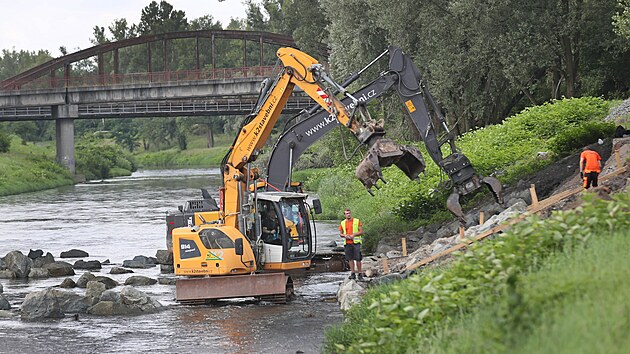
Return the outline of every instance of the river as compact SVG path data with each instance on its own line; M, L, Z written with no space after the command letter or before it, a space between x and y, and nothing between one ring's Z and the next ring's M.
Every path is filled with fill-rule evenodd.
M342 320L342 315L334 298L344 273L321 273L294 279L297 298L288 304L280 305L247 301L224 301L212 306L181 306L174 301L175 286L155 285L138 288L160 301L168 309L150 315L103 317L81 315L78 320L69 317L61 320L40 322L21 322L18 316L0 319L0 352L109 353L131 352L186 353L320 353L325 328ZM111 266L118 266L137 255L154 256L157 249L165 249L165 212L188 200L200 198L200 188L205 187L212 191L220 184L219 169L184 169L180 170L151 170L135 172L132 176L19 195L0 197L0 257L16 249L27 255L30 248L52 253L57 261L61 252L75 248L87 251L90 255L86 260L110 261L112 265L104 266L100 273L123 283L128 275L108 275ZM0 280L6 296L14 309L19 307L26 294L60 284L63 278L51 278L43 280ZM318 221L318 245L320 249L334 237L336 224ZM160 277L159 268L133 270L138 274L155 278ZM75 282L83 272L77 271ZM73 264L76 259L63 259Z

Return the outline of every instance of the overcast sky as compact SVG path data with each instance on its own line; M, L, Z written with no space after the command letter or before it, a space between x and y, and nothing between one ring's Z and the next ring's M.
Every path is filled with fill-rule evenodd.
M124 18L131 24L135 24L139 22L142 9L152 1L149 0L0 0L0 49L31 50L47 49L55 57L60 56L59 47L64 45L70 53L79 49L85 49L92 46L90 40L95 25L107 28L115 19ZM225 28L228 24L231 18L245 18L245 6L242 0L226 0L222 2L215 0L166 0L177 10L184 10L189 21L207 14L212 15L214 19L220 21Z

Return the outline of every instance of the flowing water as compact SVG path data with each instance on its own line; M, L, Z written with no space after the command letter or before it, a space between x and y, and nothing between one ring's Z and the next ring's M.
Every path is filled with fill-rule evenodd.
M75 318L41 322L21 322L18 316L0 318L0 352L113 353L129 352L206 353L315 353L320 351L324 328L341 321L342 317L334 298L344 273L322 273L295 278L297 299L285 305L278 305L248 301L223 301L211 306L181 306L174 301L175 287L170 285L152 285L138 288L161 302L167 309L153 315L101 317L85 315ZM132 176L13 196L0 197L0 257L16 249L27 255L30 248L52 253L55 258L73 263L77 259L59 259L60 253L74 248L87 251L90 255L86 260L110 261L111 265L104 266L100 273L123 283L130 274L108 275L110 269L137 255L154 256L157 249L165 249L165 213L187 200L200 198L200 187L215 191L220 182L219 170L186 169L182 170L157 170L136 172ZM18 309L26 294L60 284L63 278L50 278L43 280L12 280L0 279L5 295L14 309ZM321 251L336 235L336 223L318 222L318 247ZM155 278L160 277L158 266L150 269L134 270L138 274ZM75 282L83 272L77 271Z

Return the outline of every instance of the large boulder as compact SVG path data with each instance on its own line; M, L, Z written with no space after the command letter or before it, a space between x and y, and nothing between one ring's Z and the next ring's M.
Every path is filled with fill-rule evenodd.
M123 263L123 267L130 268L151 268L158 264L158 262L156 258L139 255L134 257L133 260L124 260Z
M88 272L83 273L76 282L76 286L80 288L86 288L89 281L94 281L96 277L92 273Z
M130 314L126 306L118 302L110 301L99 301L98 303L88 309L88 313L93 315L106 316L123 315Z
M49 288L45 290L31 293L27 295L21 308L22 320L41 320L51 318L63 318L66 313L85 313L92 303L92 299L72 292L53 288Z
M136 276L132 276L126 279L124 285L140 286L153 285L157 283L157 280L145 276L137 275Z
M120 293L113 290L106 290L102 292L102 293L99 301L103 301L120 302Z
M61 252L60 257L61 258L82 258L89 257L88 253L82 250L75 249L71 249L71 250L63 252Z
M174 273L174 265L170 264L171 265L161 264L160 265L160 273L165 274L169 274Z
M55 261L54 257L53 256L50 252L47 252L45 256L42 256L37 258L33 260L33 264L32 267L37 268L42 268L47 264L54 263Z
M4 257L4 261L6 269L14 272L16 277L22 279L28 277L32 264L32 260L23 254L19 251L11 251Z
M76 286L76 284L74 280L70 278L66 278L58 287L63 288L75 288Z
M48 269L48 272L51 277L55 277L70 276L75 275L74 269L73 269L72 265L66 262L57 261L46 265L45 263L44 268Z
M85 272L77 281L77 287L83 288L87 287L88 282L93 281L99 282L105 285L106 289L111 289L117 286L118 284L116 281L108 277L102 276L95 276L89 272Z
M134 273L133 270L127 269L120 267L112 267L110 270L109 274L121 274Z
M16 277L15 273L13 271L7 270L0 270L0 279L15 279Z
M176 285L177 278L171 278L161 277L159 278L158 279L158 283L161 285Z
M158 263L162 265L173 265L173 254L171 251L165 250L158 250L156 253L156 258Z
M120 293L121 303L127 306L132 309L138 309L142 313L151 313L163 309L163 306L156 300L155 300L143 292L138 290L131 286L124 286Z
M130 286L124 286L117 298L114 293L110 291L103 292L101 301L88 309L88 313L95 315L107 316L116 315L140 314L156 312L164 308L161 304L144 293Z
M0 310L8 310L12 307L11 306L9 302L4 295L0 294Z
M62 310L65 313L85 313L92 304L91 300L85 296L82 296L73 292L59 289L52 289L52 293L58 300Z
M42 257L44 253L43 252L41 249L35 250L30 249L28 254L28 258L32 259L33 260L38 259L36 258Z
M86 292L86 297L90 298L92 301L91 305L93 305L97 303L100 299L103 292L106 291L106 287L103 283L96 281L91 281L87 283Z
M102 283L107 287L105 288L110 289L114 288L119 285L116 281L108 277L104 276L96 276L93 281L97 281Z
M74 269L98 270L102 268L101 264L98 260L94 260L88 261L78 260L73 265Z
M48 278L49 276L49 274L48 269L44 268L31 268L29 273L28 277L32 279L40 278Z
M21 308L21 319L25 321L33 321L47 319L57 319L65 317L58 299L52 292L52 288L31 293L26 296Z
M360 302L362 295L367 291L359 283L353 280L346 279L340 286L337 294L338 302L340 303L340 307L342 311L346 311L353 305Z

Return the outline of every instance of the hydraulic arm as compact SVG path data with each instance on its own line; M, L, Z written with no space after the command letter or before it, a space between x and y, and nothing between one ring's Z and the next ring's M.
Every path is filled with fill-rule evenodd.
M449 131L444 117L421 78L418 70L412 60L397 47L391 46L371 63L342 84L345 87L358 78L362 72L379 59L389 54L389 68L376 79L352 95L356 100L345 97L342 102L349 110L353 109L359 104L363 105L394 90L403 102L405 110L420 134L430 156L437 165L447 174L452 185L452 193L447 201L447 208L463 222L463 214L459 201L460 195L465 195L479 188L482 183L488 186L499 203L503 202L501 183L495 177L482 177L477 174L466 156L458 151L455 142L455 136ZM287 188L290 184L292 166L306 149L339 124L337 120L332 117L325 110L316 112L315 107L309 111L310 115L286 130L275 144L267 168L267 182L274 186ZM371 146L366 157L357 169L357 176L369 190L381 177L378 159L387 154L387 145L378 143ZM446 143L450 152L447 156L443 156L442 147ZM431 112L438 123L434 124Z

